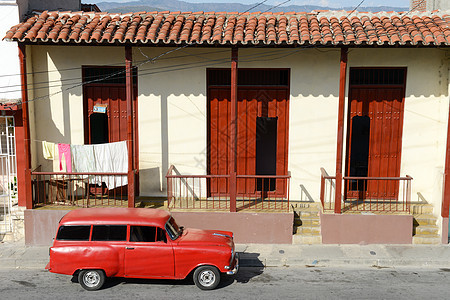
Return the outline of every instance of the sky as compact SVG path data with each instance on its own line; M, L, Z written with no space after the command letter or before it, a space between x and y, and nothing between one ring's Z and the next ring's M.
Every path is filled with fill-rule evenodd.
M291 0L284 5L316 5L332 7L356 7L362 0ZM360 6L390 6L409 7L409 0L365 0ZM262 2L263 0L259 1L251 0L228 0L185 0L183 1L195 3L208 2L234 2L246 4L250 4ZM263 4L272 5L276 5L280 3L284 2L284 0L269 0Z
M284 5L315 5L333 7L337 8L344 7L356 7L362 0L291 0ZM405 7L409 7L409 0L365 0L360 6L382 6ZM257 1L259 0L182 0L188 2L195 3L210 2L208 3L218 2L222 3L225 2L236 3L249 4L253 4L258 3L264 0ZM91 0L90 3L111 2L118 2L122 3L124 2L137 1L135 0ZM263 4L272 5L276 5L287 0L268 0Z

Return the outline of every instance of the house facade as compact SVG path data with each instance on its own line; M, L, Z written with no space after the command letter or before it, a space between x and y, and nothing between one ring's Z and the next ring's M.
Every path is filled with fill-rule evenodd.
M432 208L427 214L435 217L434 242L446 242L448 234L448 191L446 187L448 121L449 115L449 15L444 12L410 14L333 12L262 14L157 12L122 15L69 12L44 12L12 28L4 39L18 41L26 62L22 87L28 100L21 104L30 133L24 137L23 157L29 157L19 184L19 204L30 209L28 231L37 226L40 212L32 207L61 204L68 207L102 205L135 205L158 198L166 198L168 208L177 213L177 209L187 210L185 222L215 219L208 226L230 226L215 215L218 211L226 218L238 218L234 228L242 242L278 242L270 238L245 237L241 232L250 229L258 236L258 220L248 221L249 216L267 218L274 236L283 236L282 243L292 241L293 215L296 207L320 206L321 241L325 243L413 243L414 202ZM74 145L92 145L126 141L128 149L128 171L116 175L128 178L127 185L113 191L101 184L93 190L92 181L77 182L85 175L60 169L59 160L44 159L43 141ZM97 176L109 176L99 169L90 171Z
M0 63L0 108L1 112L0 119L0 227L0 240L13 240L23 238L23 207L18 206L17 188L16 151L16 135L22 136L22 120L20 104L16 105L12 108L6 108L11 104L15 104L21 103L21 97L20 62L17 42L0 41L0 46L3 59ZM26 18L27 14L35 10L42 10L44 6L48 9L71 10L80 10L80 0L48 1L22 0L0 0L0 32L3 36L12 26L21 22ZM21 141L18 141L18 147L21 147Z

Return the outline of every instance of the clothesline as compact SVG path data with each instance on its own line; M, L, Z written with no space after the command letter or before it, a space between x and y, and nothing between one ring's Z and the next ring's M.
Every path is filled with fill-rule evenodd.
M106 173L128 173L128 153L126 141L110 143L89 145L75 145L42 141L42 146L44 158L52 160L59 159L59 167L61 172L63 169L63 160L66 165L67 172L72 172L72 165L74 172L83 172L87 173L91 172ZM128 184L126 176L94 176L90 179L90 183L94 183L101 184L103 181L110 190L120 186Z

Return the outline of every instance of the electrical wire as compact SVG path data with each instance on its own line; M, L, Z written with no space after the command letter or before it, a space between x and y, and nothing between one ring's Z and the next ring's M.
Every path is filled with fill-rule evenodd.
M360 7L365 0L363 0L346 16L346 19L349 19L347 18Z
M417 4L417 5L412 8L407 12L402 15L406 15L413 11L425 1L426 0L422 0L422 1Z
M153 68L151 67L152 73L144 73L149 69L141 69L137 77L148 74L152 74L163 73L154 71L170 69L172 71L189 69L188 66L192 66L196 67L200 64L197 62L192 62L190 63L178 64ZM55 87L60 87L72 84L67 81L80 80L84 78L80 77L77 77L75 78L64 79L45 82L34 83L34 85L41 85L52 82L67 82L64 84L49 85L38 87L33 87L33 83L29 83L28 86L27 91L45 89ZM279 50L274 50L270 52L266 52L258 55L252 54L245 54L240 56L241 62L246 62L245 57L260 58L269 58L280 54ZM200 66L206 66L210 63L214 63L215 65L228 62L231 60L228 58L219 58L217 59L205 59L204 63ZM94 75L96 76L85 77L85 79L90 79L85 82L87 83L93 83L101 81L108 78L104 78L105 75ZM17 90L0 91L0 94L16 92L21 91L21 89L15 89ZM118 75L115 73L108 77L109 78ZM295 52L299 51L290 49L285 51L291 51ZM137 68L137 66L133 66L133 68ZM183 68L176 69L181 66ZM6 86L0 88L8 88ZM251 61L257 61L256 59ZM120 74L124 70L121 70ZM301 49L306 49L304 48L298 48ZM81 82L76 83L80 84Z
M291 1L292 0L287 0L283 2L275 6L274 6L267 10L262 13L264 13L268 12L282 5Z

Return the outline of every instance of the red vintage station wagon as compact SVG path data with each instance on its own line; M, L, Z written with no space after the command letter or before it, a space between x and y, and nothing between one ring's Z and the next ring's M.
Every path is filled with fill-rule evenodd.
M68 213L61 219L53 245L50 249L50 261L46 267L50 272L77 276L81 286L87 290L96 290L101 288L107 277L119 277L161 279L183 279L192 274L195 284L201 289L207 290L214 289L219 284L221 273L231 275L237 274L238 268L238 256L235 252L232 232L213 230L188 229L179 227L169 212L156 209L132 208L87 208L74 210Z

